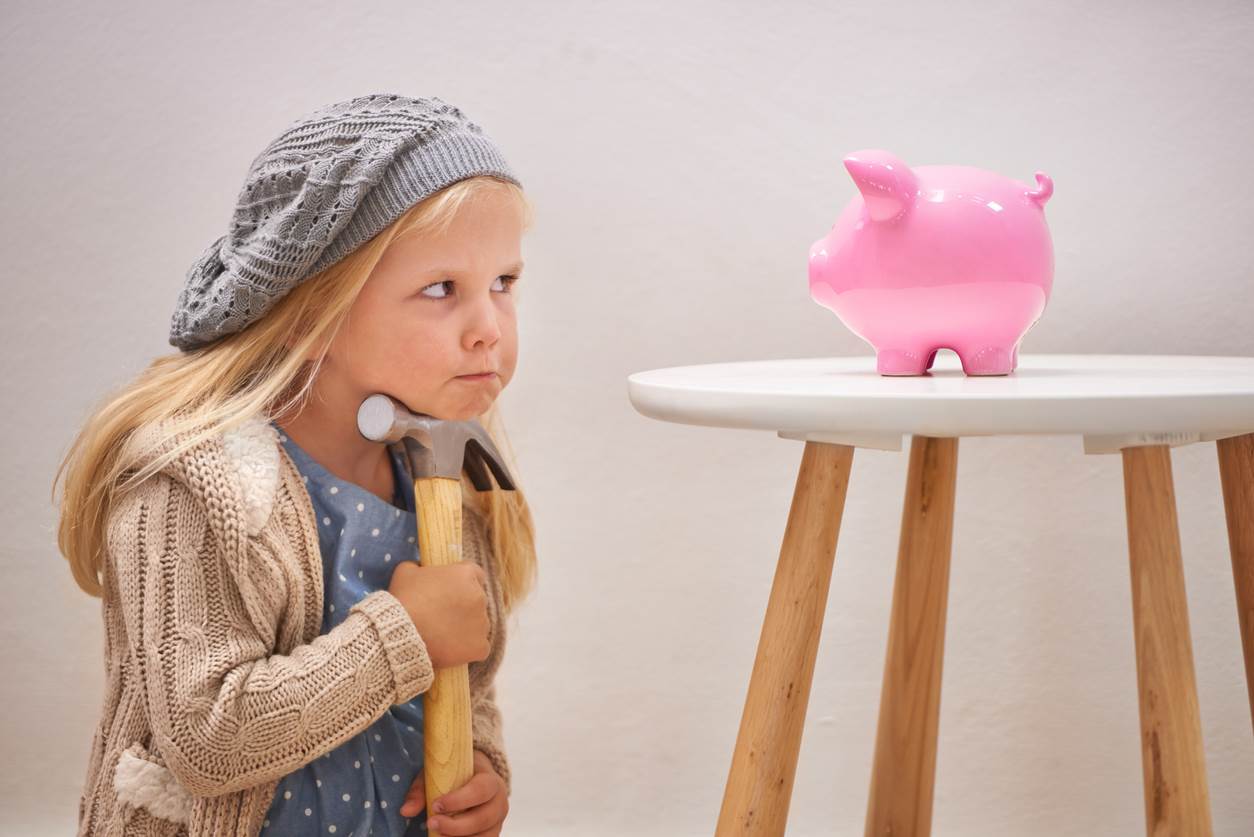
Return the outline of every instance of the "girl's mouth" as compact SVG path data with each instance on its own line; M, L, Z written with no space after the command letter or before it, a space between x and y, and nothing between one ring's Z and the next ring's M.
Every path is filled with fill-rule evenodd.
M470 375L465 375L457 376L459 379L469 381L485 381L491 379L496 374L493 372Z

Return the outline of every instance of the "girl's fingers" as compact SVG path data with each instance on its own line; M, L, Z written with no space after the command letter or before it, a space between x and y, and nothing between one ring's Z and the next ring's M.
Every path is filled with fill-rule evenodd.
M479 805L455 815L443 814L433 815L427 819L428 831L436 831L443 837L470 837L481 833L498 823L499 819L495 814L490 805Z
M423 772L420 771L407 793L400 808L400 814L411 817L418 814L425 804L425 782Z
M497 790L497 783L493 781L493 776L485 773L475 773L464 785L435 799L432 813L455 813L484 803L493 798Z

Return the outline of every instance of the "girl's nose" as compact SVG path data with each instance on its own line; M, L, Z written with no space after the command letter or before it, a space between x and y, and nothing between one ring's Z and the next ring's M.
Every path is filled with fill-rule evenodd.
M499 339L501 332L499 320L500 314L491 296L485 294L474 303L466 331L466 339L471 347L481 341L489 345L493 344Z

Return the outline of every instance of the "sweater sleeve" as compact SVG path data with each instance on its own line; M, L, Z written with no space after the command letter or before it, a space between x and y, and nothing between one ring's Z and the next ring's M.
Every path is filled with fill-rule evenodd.
M212 537L205 505L183 484L162 473L150 481L165 480L166 486L141 487L133 516L121 522L111 538L121 582L133 595L123 597L122 609L142 667L153 740L177 780L192 793L204 796L226 794L283 777L364 730L394 704L406 701L431 688L435 674L424 642L400 601L383 589L360 600L340 625L285 654L271 654L272 645L249 617L234 575ZM246 560L261 560L250 547Z
M491 541L486 528L486 522L482 516L468 511L464 520L463 540L467 553L482 566L487 575L487 587L494 630L491 652L487 660L469 664L473 748L487 755L495 770L504 780L507 796L511 790L511 772L505 750L502 713L496 702L495 676L503 657L506 631L503 613L504 607L498 580L494 575Z
M510 767L506 756L503 737L503 725L501 712L495 701L495 684L490 684L472 696L472 719L473 747L487 755L495 771L503 778L506 789L506 795L510 796L511 786Z

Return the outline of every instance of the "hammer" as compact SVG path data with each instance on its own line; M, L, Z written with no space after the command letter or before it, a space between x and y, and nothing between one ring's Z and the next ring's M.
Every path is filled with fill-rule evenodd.
M447 565L461 560L462 511L461 474L464 468L477 491L492 490L489 468L501 489L512 490L516 487L490 437L478 422L443 420L414 412L384 393L374 393L361 402L356 419L360 434L371 441L390 443L401 441L411 466L416 509L420 565L425 566ZM424 696L424 771L427 803L467 782L473 775L473 742L468 663L436 670L433 685ZM440 837L433 830L429 837Z

